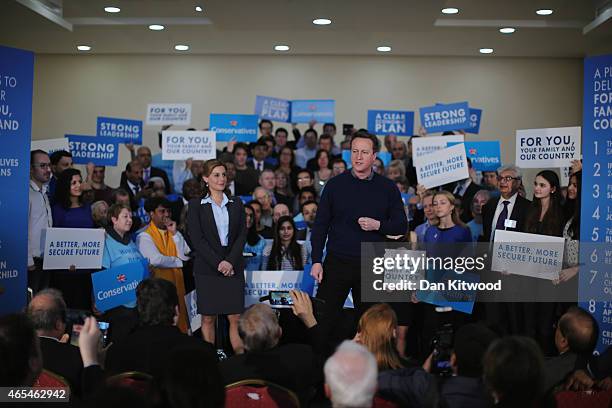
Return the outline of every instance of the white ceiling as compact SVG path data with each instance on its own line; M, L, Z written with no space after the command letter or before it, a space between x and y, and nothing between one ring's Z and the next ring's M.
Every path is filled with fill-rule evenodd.
M24 6L40 0L3 0L0 6L0 44L32 50L38 53L77 54L76 45L85 44L92 46L91 54L176 54L174 44L188 44L190 54L279 54L272 48L277 44L288 44L291 48L287 55L374 55L379 44L392 46L391 55L414 56L479 56L479 48L494 48L493 56L532 57L575 57L612 52L612 18L584 35L582 30L597 17L597 10L610 0L200 0L64 0L62 18L73 27L71 31ZM314 26L312 20L318 17L330 18L333 22L330 26ZM460 8L460 14L444 16L439 10L450 6ZM544 17L534 14L537 8L553 8L555 14ZM509 35L499 34L498 29L504 26L517 27L517 32ZM161 22L167 29L158 32L150 31L147 25ZM104 6L116 6L122 9L117 15L104 12ZM202 5L204 13L196 13L195 5ZM58 3L62 0L44 0Z

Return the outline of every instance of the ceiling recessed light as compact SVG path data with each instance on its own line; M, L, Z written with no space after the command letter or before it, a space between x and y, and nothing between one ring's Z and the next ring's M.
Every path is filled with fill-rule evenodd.
M160 31L165 29L165 26L157 24L153 24L148 26L149 29L155 31Z
M202 12L203 10L204 9L200 6L196 6L195 9L196 12Z
M504 34L510 34L515 32L516 30L515 28L511 27L503 27L505 28L500 28L499 31Z
M479 51L480 53L485 54L489 54L493 53L494 50L491 48L481 48Z
M450 7L451 8L445 8L440 11L444 14L455 14L459 13L459 9L458 8L454 8Z
M329 19L323 18L318 18L313 20L313 24L318 25L328 25L332 23L333 22Z
M274 50L279 51L289 51L290 49L291 48L287 45L275 45L274 48Z
M378 46L377 49L377 51L382 52L389 52L391 51L391 47L389 46Z
M91 46L85 45L78 45L77 48L79 51L89 51L91 50Z
M536 11L537 16L538 15L545 16L553 14L553 10L551 9L540 9Z
M118 13L122 10L121 9L117 7L113 7L112 6L108 7L105 7L104 10L105 12L110 13Z
M187 45L175 45L175 50L180 51L185 51L189 50L189 46Z

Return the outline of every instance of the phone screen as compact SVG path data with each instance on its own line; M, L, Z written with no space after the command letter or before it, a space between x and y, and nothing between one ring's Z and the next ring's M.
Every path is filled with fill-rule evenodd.
M293 305L293 301L288 291L270 291L270 304L272 307L283 308L283 307L288 308Z

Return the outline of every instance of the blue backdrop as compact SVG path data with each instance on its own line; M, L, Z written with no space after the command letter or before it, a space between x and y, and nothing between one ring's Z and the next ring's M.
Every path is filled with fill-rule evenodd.
M27 270L27 256L29 155L30 150L34 54L31 52L0 46L0 146L0 182L2 186L0 190L0 253L0 315L21 310L26 304Z

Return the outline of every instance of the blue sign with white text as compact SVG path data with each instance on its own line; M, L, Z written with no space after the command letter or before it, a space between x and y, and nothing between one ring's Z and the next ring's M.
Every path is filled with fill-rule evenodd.
M216 138L217 142L235 140L239 142L252 142L257 140L258 124L258 115L228 114L220 114L210 113L210 130L216 132Z
M600 354L612 344L612 258L610 249L612 241L612 207L610 203L612 196L612 178L610 174L612 166L612 95L612 55L584 58L584 89L582 133L582 153L583 157L580 240L579 305L592 314L599 324L599 337L596 349Z
M2 187L0 191L0 225L4 226L0 230L0 315L21 311L26 305L28 245L28 230L30 155L31 134L34 54L28 51L0 46L0 176Z
M495 171L502 165L501 160L500 141L471 141L469 142L464 142L467 156L471 160L473 168L477 171ZM460 143L458 142L448 142L447 146L451 146Z
M384 135L393 134L397 136L412 136L414 128L414 112L408 111L394 111L372 110L368 110L368 123L367 127L369 132L378 135Z
M467 128L463 130L467 133L477 134L479 133L482 114L482 109L470 108L468 128Z
M148 274L147 262L143 260L142 262L135 262L126 264L91 274L95 304L97 308L103 312L116 307L136 301L136 289L138 285Z
M107 137L116 139L118 143L127 143L142 144L142 128L143 124L142 121L126 119L103 117L97 117L97 129L96 136L101 137Z
M291 103L291 123L308 123L313 120L319 123L331 123L335 122L335 100L293 100Z
M64 135L69 141L70 151L73 157L73 164L87 164L91 162L99 166L116 166L118 159L118 140L111 138L106 138L89 136L75 135Z
M433 106L419 108L421 125L426 129L428 133L433 133L465 129L469 127L469 117L470 109L467 102L461 102L450 104L437 104Z
M261 119L267 119L272 121L285 122L290 122L290 116L291 102L288 100L264 96L256 96L255 113Z

